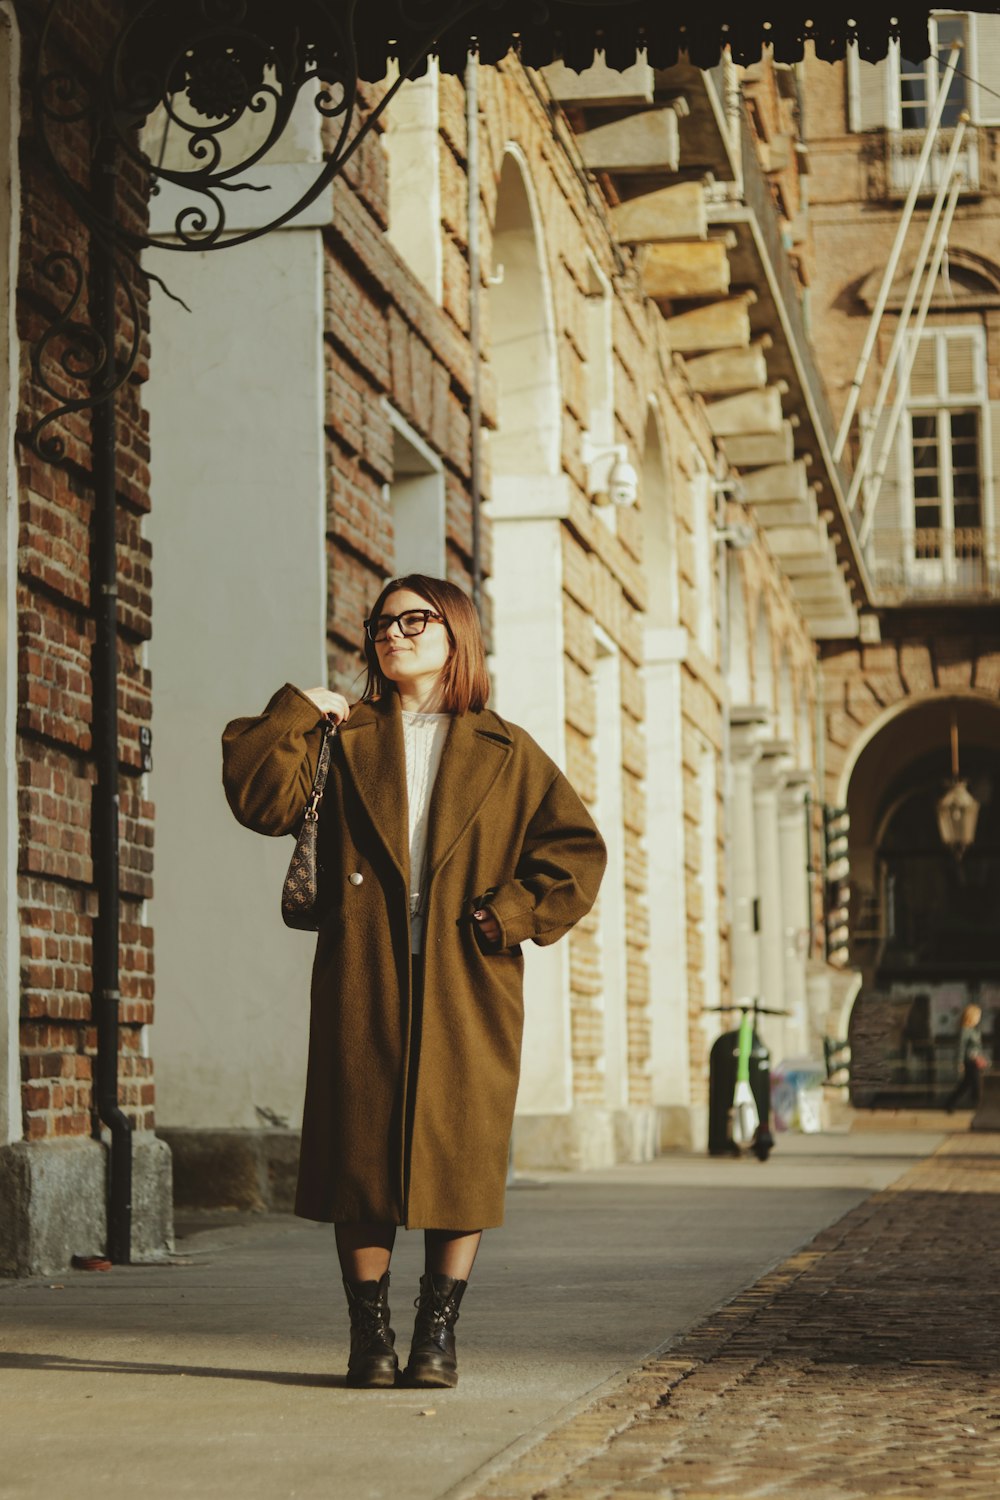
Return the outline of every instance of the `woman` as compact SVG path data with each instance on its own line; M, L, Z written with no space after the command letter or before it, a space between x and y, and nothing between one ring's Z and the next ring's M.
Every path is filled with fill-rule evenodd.
M313 971L309 1054L296 1213L334 1224L351 1319L350 1385L392 1386L399 1370L388 1306L389 1265L397 1224L425 1229L425 1264L406 1379L419 1387L457 1384L454 1327L483 1230L501 1223L522 1033L522 942L553 943L585 915L595 900L606 858L602 840L577 794L528 734L486 709L489 686L477 616L465 593L446 581L413 573L386 583L365 624L366 687L353 710L338 692L284 686L259 717L235 720L223 734L225 788L236 818L257 832L274 835L296 832L312 785L325 715L339 724L320 819L323 913Z
M961 1014L957 1056L958 1082L946 1101L947 1113L953 1113L960 1099L968 1092L970 1096L972 1109L978 1109L982 1093L982 1075L987 1066L987 1060L983 1047L981 1028L982 1012L980 1007L974 1003L969 1003Z

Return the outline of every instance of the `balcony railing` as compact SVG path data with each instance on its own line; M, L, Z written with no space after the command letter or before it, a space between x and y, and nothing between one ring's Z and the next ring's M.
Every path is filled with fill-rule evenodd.
M867 552L867 560L880 604L889 604L915 600L972 600L992 597L1000 599L1000 532L991 528L882 528L873 531Z
M910 189L925 136L924 130L887 130L885 136L887 190L890 198L904 198ZM954 133L952 129L939 129L920 189L920 195L930 197L936 192L941 182ZM956 169L963 175L965 192L976 192L980 189L979 144L976 128L968 127L958 155Z

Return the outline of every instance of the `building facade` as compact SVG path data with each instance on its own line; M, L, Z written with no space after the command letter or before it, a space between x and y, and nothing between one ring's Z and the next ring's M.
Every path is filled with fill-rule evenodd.
M122 903L119 1103L134 1127L136 1248L154 1255L170 1241L170 1162L178 1202L283 1207L289 1202L305 1058L310 942L277 919L287 844L256 839L231 820L219 784L219 731L232 716L258 711L284 681L359 691L361 622L384 579L401 570L447 574L480 600L498 711L526 727L572 778L607 838L610 867L597 907L561 945L527 954L525 1043L513 1162L524 1169L603 1166L706 1143L710 1043L757 996L775 1013L760 1025L775 1060L820 1056L856 1012L873 1036L897 1000L863 942L898 851L885 835L884 770L919 720L930 748L960 697L979 715L959 723L963 765L985 775L994 653L985 593L952 595L971 576L958 534L981 529L979 578L988 577L988 502L969 511L969 456L988 452L990 295L979 281L952 316L973 271L952 254L950 301L910 423L932 420L950 466L938 510L939 556L908 551L901 578L926 583L918 602L889 593L884 547L861 547L851 505L851 456L836 456L837 382L862 334L877 233L890 235L894 203L859 189L855 158L875 161L877 124L859 157L848 65L652 68L641 54L630 67L528 70L514 57L458 75L430 69L400 89L334 185L280 228L230 251L148 251L131 285L140 356L118 399L117 515ZM0 129L4 311L7 642L20 641L5 682L3 1130L3 1271L41 1271L102 1249L106 1135L94 1112L95 1026L92 685L100 605L92 574L94 419L74 408L63 414L67 463L36 456L33 425L60 402L31 356L66 293L44 255L65 248L65 219L17 79L18 20L0 5L0 65L11 84ZM831 968L824 929L823 804L852 806L852 948L848 967ZM321 160L331 129L305 96L253 184L290 203ZM122 176L119 214L169 240L178 204ZM142 129L149 160L169 163L180 149L169 119L153 112ZM249 233L261 222L263 193L234 193L228 228ZM859 1036L863 1067L884 1069L885 1044ZM363 110L375 111L390 81L363 91ZM88 277L90 243L74 248Z
M987 1036L994 1035L997 1004L995 777L1000 736L997 542L1000 335L996 246L1000 193L995 154L1000 134L1000 21L993 15L948 11L931 16L931 57L913 64L894 46L881 64L864 63L855 55L826 68L807 63L805 71L815 269L810 295L812 329L838 417L845 406L936 100L944 90L951 47L961 45L928 165L902 247L850 434L851 449L864 463L855 516L874 590L858 639L823 649L826 799L850 811L851 931L839 1026L854 1042L853 1093L856 1104L940 1104L954 1083L958 1017L967 1002L981 1003ZM958 776L981 808L975 838L959 859L943 845L935 805ZM934 200L954 183L957 197L938 274L934 271ZM925 288L928 314L921 329L916 321ZM902 350L895 380L890 377L894 345ZM889 400L877 411L881 385L889 385ZM908 301L917 307L899 336Z

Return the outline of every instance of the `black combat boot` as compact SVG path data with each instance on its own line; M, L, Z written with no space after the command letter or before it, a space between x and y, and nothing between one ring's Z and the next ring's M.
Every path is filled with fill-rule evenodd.
M459 1316L459 1307L468 1282L443 1275L428 1273L420 1278L420 1296L414 1304L417 1310L412 1345L404 1379L410 1386L439 1388L456 1386L458 1381L454 1328Z
M380 1281L344 1282L350 1312L351 1330L351 1345L347 1376L347 1385L369 1387L391 1387L395 1385L398 1368L398 1360L394 1346L395 1335L389 1324L390 1312L388 1304L389 1273L385 1272Z

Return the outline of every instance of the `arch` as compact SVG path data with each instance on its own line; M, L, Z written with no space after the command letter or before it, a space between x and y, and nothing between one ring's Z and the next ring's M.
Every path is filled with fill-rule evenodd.
M1000 990L996 983L1000 954L1000 793L1000 703L983 693L938 691L911 698L878 716L862 750L855 755L844 802L849 812L851 962L860 979L850 1021L853 1102L860 1105L942 1104L953 1077L953 1054L958 1012L970 998L982 1003L995 1044L1000 1032ZM958 726L960 773L981 806L975 839L959 862L941 841L935 805L952 776L950 729L953 715Z
M679 598L677 573L676 518L661 415L656 401L651 399L648 406L641 465L641 491L645 525L644 550L647 578L651 584L647 620L653 628L675 628L679 619Z
M949 247L947 260L935 289L935 300L940 297L946 299L949 306L1000 306L1000 266L981 254L961 247ZM884 267L875 267L863 278L858 290L859 300L870 310L874 307L884 271ZM895 277L890 291L887 307L894 309L902 306L914 269L911 261Z
M504 154L499 177L492 249L494 276L490 289L491 360L497 387L498 424L490 445L494 471L499 475L555 476L560 472L561 402L551 290L537 201L521 151L510 145Z
M19 36L12 3L0 0L0 372L0 464L3 470L0 518L0 636L4 645L0 661L0 766L3 779L0 795L0 978L0 1147L22 1136L19 1055L19 928L16 885L17 849L17 794L15 740L16 649L16 563L18 495L14 440L20 384L15 308L18 262L20 203L18 166L19 116Z
M918 695L900 692L896 699L881 709L873 702L867 708L867 717L859 721L859 732L849 746L838 778L834 800L839 805L846 805L849 786L856 766L862 754L875 738L893 721L917 705L937 700L966 700L986 704L996 704L996 694L983 689L956 690L942 688L928 690ZM864 715L866 711L864 705L859 705L853 712Z

